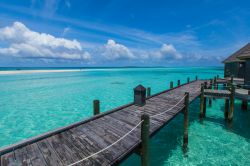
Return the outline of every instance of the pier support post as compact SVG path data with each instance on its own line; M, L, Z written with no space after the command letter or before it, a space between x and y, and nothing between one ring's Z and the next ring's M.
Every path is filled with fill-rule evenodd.
M233 84L233 76L232 74L230 81L231 84Z
M179 79L177 85L179 88L180 84L180 80Z
M209 88L212 89L213 84L212 86L213 83L213 80L211 78L210 80L210 84ZM209 101L209 107L213 106L212 105L212 98L210 96Z
M226 121L228 119L229 105L229 99L225 99L225 104L224 117Z
M200 119L202 119L204 114L203 115L204 107L203 109L204 105L204 85L202 82L201 86L201 90L200 101Z
M185 101L184 116L184 130L183 143L183 147L184 151L186 151L188 144L188 124L189 120L188 118L189 104L189 93L187 92L185 92Z
M188 76L187 81L187 83L190 83L190 78Z
M147 114L143 114L141 117L141 120L143 120L141 127L141 142L142 140L141 147L141 166L149 166L149 127L150 123L149 116Z
M217 79L218 78L214 77L214 89L218 89Z
M173 89L173 81L171 81L170 84L170 89Z
M98 115L100 112L100 101L98 100L94 100L93 103L93 113L94 115Z
M147 97L150 97L151 95L151 88L149 86L147 89Z
M206 109L207 105L207 97L204 97L204 101L203 110L203 117L206 117L206 113L207 107ZM204 87L204 89L207 89L207 82L205 82Z
M229 122L231 122L233 118L234 107L235 93L235 88L233 84L231 84L231 88L230 101L230 107L228 117Z
M241 109L243 110L247 110L248 105L248 101L246 100L242 100Z
M198 76L196 75L195 79L198 80Z

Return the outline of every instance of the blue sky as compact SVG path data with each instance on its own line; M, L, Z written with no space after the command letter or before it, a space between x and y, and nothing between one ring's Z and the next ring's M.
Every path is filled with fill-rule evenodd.
M221 65L221 61L226 57L250 41L250 1L208 0L192 0L186 1L174 0L150 0L60 0L1 0L0 5L0 66L48 66L52 67L67 66L216 66Z

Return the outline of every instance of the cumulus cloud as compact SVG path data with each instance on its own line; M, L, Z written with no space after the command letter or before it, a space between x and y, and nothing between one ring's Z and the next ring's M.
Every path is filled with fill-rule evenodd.
M116 43L114 40L108 40L104 47L104 52L102 53L104 56L106 58L110 60L128 59L134 59L136 58L132 52L125 46L121 44Z
M23 23L19 22L14 22L12 26L8 27L8 26L0 29L0 40L9 46L7 48L0 47L0 55L27 58L31 58L54 59L59 59L80 60L90 60L91 56L88 52L84 51L80 43L76 40L70 40L62 38L57 38L49 34L35 32L26 27Z
M159 59L175 60L182 59L182 56L176 49L172 44L163 44L159 51L156 52L152 55Z
M183 58L182 54L177 51L175 47L171 44L164 44L161 46L162 47L155 50L148 51L146 52L144 51L140 53L142 59L146 59L159 60L178 60Z

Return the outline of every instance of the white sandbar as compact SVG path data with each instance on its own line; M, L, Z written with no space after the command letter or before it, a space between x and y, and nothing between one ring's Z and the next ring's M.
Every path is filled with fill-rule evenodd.
M53 73L68 72L78 72L82 70L80 69L75 69L61 70L57 69L59 70L14 70L4 71L0 71L0 75L4 75L19 74L25 74L40 73Z

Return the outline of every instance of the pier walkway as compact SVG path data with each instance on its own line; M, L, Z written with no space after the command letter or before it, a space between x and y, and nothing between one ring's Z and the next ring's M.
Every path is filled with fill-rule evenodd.
M14 165L49 165L53 166L62 165L116 165L120 163L132 153L140 151L142 140L141 126L143 121L140 117L145 114L149 115L150 122L149 129L149 136L151 137L165 125L173 119L176 115L184 110L185 106L185 92L189 92L189 102L194 101L200 94L202 80L197 80L159 93L146 98L145 106L137 106L131 103L95 116L91 118L47 133L24 141L14 145L1 149L0 150L0 160L1 166Z

